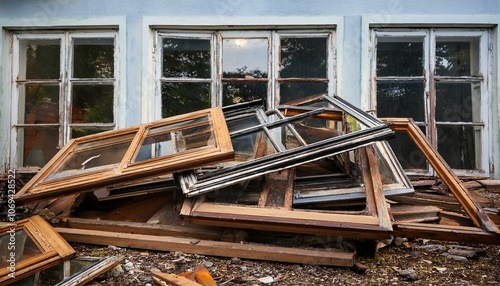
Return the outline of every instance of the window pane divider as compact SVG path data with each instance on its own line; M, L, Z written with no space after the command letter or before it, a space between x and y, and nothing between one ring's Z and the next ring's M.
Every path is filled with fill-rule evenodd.
M470 126L482 126L484 127L486 125L482 122L441 122L437 121L436 124L436 125L443 126L465 126L463 125Z
M164 83L167 82L192 82L197 83L195 82L206 83L211 83L211 79L205 78L190 78L184 77L182 78L160 78L160 82Z
M41 79L26 79L24 80L16 80L16 83L19 84L54 84L58 84L62 82L60 79L45 79L47 80Z
M277 81L281 83L286 82L314 82L327 83L330 81L326 78L278 78Z
M416 77L417 76L410 77L406 77L390 76L387 76L383 77L377 77L376 80L379 81L421 81L425 80L425 78L424 76L420 76Z
M267 78L222 78L222 82L259 82L266 83L270 80Z
M439 76L435 76L435 80L439 82L461 82L465 83L476 82L481 82L483 81L483 77L481 76L477 77L477 76L470 77L472 76L456 77L451 77Z

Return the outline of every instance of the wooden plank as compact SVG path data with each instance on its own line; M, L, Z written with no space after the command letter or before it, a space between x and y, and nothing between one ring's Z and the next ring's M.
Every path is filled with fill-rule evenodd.
M66 222L68 228L92 230L99 230L106 231L148 235L169 236L189 237L194 238L219 240L222 230L215 227L191 226L180 226L129 222L101 220L74 218L68 218Z
M496 233L500 233L500 229L492 222L484 211L473 198L439 153L435 150L417 125L413 121L412 119L390 118L392 119L382 119L395 131L405 131L420 150L423 153L430 164L437 173L441 179L448 187L455 197L460 203L464 209L476 226L481 227L490 232Z
M457 226L464 226L473 227L474 225L470 218L462 214L454 213L455 212L440 211L438 214L440 219L439 222L440 225Z
M413 223L405 223L401 224L397 223L394 227L394 237L419 238L423 238L437 240L457 241L463 243L500 244L500 234L485 231L477 227L453 226L429 224Z
M202 286L202 285L183 276L178 275L174 274L168 274L156 271L151 272L151 273L154 277L167 283L167 285L180 286Z
M114 245L122 247L154 250L163 251L177 251L195 254L229 257L235 257L260 260L307 264L339 266L352 266L354 262L354 253L336 249L305 249L247 244L233 243L166 236L157 236L136 234L120 233L105 231L61 228L55 228L67 241L103 245Z
M43 236L43 240L50 244L51 248L55 250L63 260L69 258L75 254L75 250L56 232L54 230L52 226L42 218L39 216L34 216L29 219L32 224L37 228L39 233Z
M491 179L489 180L479 180L478 183L480 183L487 191L494 192L500 192L500 180L495 180Z
M289 170L282 170L274 173L266 174L265 177L264 186L260 196L258 206L261 207L282 207L287 209L291 209L292 203L290 199L293 199L293 194L289 194L293 191L293 185L294 179L293 172Z

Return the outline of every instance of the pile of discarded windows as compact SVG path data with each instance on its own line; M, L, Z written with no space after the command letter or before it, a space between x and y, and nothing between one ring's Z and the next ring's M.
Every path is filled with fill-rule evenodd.
M340 238L387 239L395 236L416 237L489 243L498 243L500 231L435 151L410 119L379 119L358 109L342 99L322 94L303 98L268 110L262 101L249 102L176 116L137 126L87 136L71 140L16 196L16 203L31 206L33 210L48 212L57 232L69 241L245 258L331 265L352 266L355 252L337 248ZM400 220L397 212L398 198L412 195L414 190L386 140L401 131L406 132L421 150L462 207L461 215L469 221L469 225L441 226L433 219ZM286 238L300 234L302 243Z

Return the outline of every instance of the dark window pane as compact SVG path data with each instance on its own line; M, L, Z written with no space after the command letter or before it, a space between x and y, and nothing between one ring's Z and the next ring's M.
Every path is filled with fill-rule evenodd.
M74 85L72 92L72 123L110 123L114 122L113 113L113 93L114 87L111 85Z
M379 38L377 44L377 76L423 76L423 40L418 39L414 39L414 41L409 41L401 42L389 41L383 38Z
M476 150L476 138L480 138L482 128L470 126L438 126L437 128L438 134L438 151L451 168L458 169L477 169L480 164L479 150ZM478 149L481 146L477 146Z
M196 39L183 39L165 38L163 41L163 77L180 77L203 78L211 78L211 65L210 40Z
M163 83L161 92L162 96L162 117L165 118L171 116L190 112L203 109L210 108L211 104L210 97L210 84L206 83Z
M424 105L424 86L423 82L377 82L377 113L378 117L401 117L412 118L416 121L423 122L425 118L424 114L425 110Z
M291 78L295 77L300 78L326 78L327 74L327 38L281 38L281 52L280 75L281 78Z
M280 86L280 105L290 101L302 98L316 94L327 93L327 88L328 88L326 83L281 83Z
M475 76L479 75L479 39L474 39L470 41L447 41L437 40L436 45L436 74L440 76Z
M78 38L80 39L74 39L73 46L74 44L74 51L73 62L74 66L73 77L78 78L114 78L114 38L91 38L85 39Z
M71 129L71 138L76 138L89 135L94 134L105 131L112 130L112 128L110 127L104 127L100 128L94 127L95 128L85 127L74 127L72 128Z
M223 77L228 78L268 78L268 38L256 39L248 39L242 38L240 39L223 39Z
M20 44L21 53L26 52L26 79L60 79L60 40L26 40ZM23 76L21 73L21 80Z
M402 167L407 171L416 170L421 170L427 168L427 160L423 154L413 142L407 134L403 132L396 132L395 137L389 140L388 141Z
M480 91L475 89L474 84L468 83L441 83L436 85L436 121L467 122L476 122L480 121ZM480 89L479 85L477 85L477 89Z
M24 122L19 123L31 124L52 123L59 123L59 85L28 84L20 86L21 94L24 88L25 95L24 112Z
M22 152L22 158L23 166L36 166L43 167L58 151L57 147L59 144L59 128L55 127L45 127L41 128L18 128L18 140L22 145L20 149Z
M239 83L223 83L223 106L259 99L263 99L267 98L267 83L250 83L243 82Z

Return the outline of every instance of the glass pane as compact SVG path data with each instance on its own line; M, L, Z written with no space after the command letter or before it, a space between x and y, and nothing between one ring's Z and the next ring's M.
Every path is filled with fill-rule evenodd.
M176 115L204 109L211 107L210 94L210 83L162 83L162 117L164 118Z
M393 38L377 38L377 76L423 76L424 53L423 50L423 39L417 38L407 38L403 39Z
M211 44L209 39L186 39L164 38L163 41L163 77L180 77L203 78L211 78L211 54L210 50Z
M20 162L23 162L23 166L37 166L42 167L59 151L57 147L59 146L59 128L55 127L46 127L42 128L18 128L18 139L20 143L19 150L22 157Z
M20 50L21 56L22 58L25 52L26 59L26 64L25 79L60 79L60 40L22 40L20 44ZM20 79L24 79L22 73L20 73Z
M308 144L310 144L342 135L342 122L336 122L329 120L311 118L307 118L298 122L294 122L293 125L295 129L304 140Z
M436 44L436 74L440 76L476 76L480 75L479 64L479 38L468 40L457 41L457 40L442 38L444 39L437 39Z
M72 127L71 130L71 138L76 138L93 134L100 133L100 132L112 130L114 128L108 127L99 127L101 128L93 127L95 128L87 127Z
M74 51L73 62L74 68L73 73L73 77L78 78L114 78L114 38L79 38L73 40L73 45Z
M242 82L238 83L223 83L223 106L260 99L264 99L267 98L267 83L253 83Z
M480 148L481 128L472 126L441 126L437 125L438 139L438 151L451 168L458 169L478 169L481 163L479 153L480 155L480 150L475 150Z
M113 109L114 89L114 85L74 85L72 91L72 123L110 123L114 122Z
M223 77L228 78L268 78L268 38L256 39L250 39L242 38L240 39L223 39Z
M480 84L470 83L438 83L436 86L436 121L461 122L480 122Z
M227 126L229 131L229 133L231 133L242 130L259 125L260 123L255 114L250 114L249 116L241 117L243 118L231 119L226 119Z
M215 146L216 143L211 121L209 116L205 116L194 119L150 129L147 136L143 141L134 162L138 162L159 157L167 156L186 151L209 146Z
M62 178L75 175L81 175L89 172L98 171L102 171L114 168L121 162L125 153L129 147L135 133L129 133L104 139L100 139L97 141L93 141L77 145L74 152L67 156L61 166L52 173L45 181Z
M24 93L25 100L24 103L24 110L19 110L20 114L24 114L24 116L20 116L20 124L30 124L59 123L59 85L41 84L26 84L19 87L20 96ZM23 108L23 104L19 104L19 109Z
M235 158L236 162L227 163L233 165L243 162L262 157L276 153L276 150L268 139L267 135L262 131L255 131L255 132L233 138L231 138L232 143L235 154Z
M424 155L413 142L407 134L403 132L396 132L394 138L389 140L388 141L396 156L403 169L407 171L427 169L427 161ZM419 128L423 129L422 127Z
M281 38L281 53L280 74L280 78L289 78L293 77L304 78L327 78L327 38Z
M0 265L2 269L8 268L10 263L9 261L11 253L14 253L15 263L18 263L27 259L32 258L37 255L42 254L42 251L38 248L34 242L27 234L24 230L16 230L15 233L15 238L13 241L10 234L0 236L0 245L2 246L0 249ZM12 242L12 246L15 248L10 248Z
M280 104L284 104L291 101L309 96L316 94L327 93L328 87L326 83L281 83L280 86Z
M416 121L423 122L425 118L424 87L424 82L377 82L377 117L399 117L412 118Z

